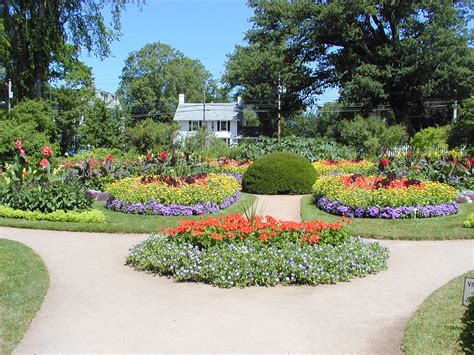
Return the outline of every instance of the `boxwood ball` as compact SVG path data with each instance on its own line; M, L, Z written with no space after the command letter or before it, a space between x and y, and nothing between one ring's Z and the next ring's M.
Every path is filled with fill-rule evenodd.
M306 194L311 193L312 187L316 179L316 171L309 160L297 154L286 152L275 152L263 156L255 161L247 170L243 176L242 185L243 191L256 194L266 194L270 195L281 194Z

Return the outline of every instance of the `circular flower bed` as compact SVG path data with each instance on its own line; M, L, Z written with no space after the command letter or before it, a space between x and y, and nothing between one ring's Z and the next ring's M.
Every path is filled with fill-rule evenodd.
M321 209L329 213L349 217L386 218L407 218L445 216L457 213L457 205L454 201L457 195L457 190L445 184L434 182L422 182L411 179L394 179L375 176L364 177L360 175L344 176L334 176L328 175L317 180L313 187L313 191L316 198L316 205Z
M231 176L212 174L201 174L183 178L174 179L170 177L152 178L154 177L124 179L108 184L105 191L110 195L105 206L111 210L129 213L173 216L171 215L199 215L216 212L228 207L240 197L240 184L238 180Z
M376 168L375 164L369 161L363 160L339 160L337 161L326 160L322 161L317 161L312 164L315 169L318 177L331 173L350 174L355 174L355 173L367 175L376 172Z
M182 221L178 227L164 230L166 235L152 236L147 240L131 248L126 263L138 269L172 277L179 281L193 281L209 283L221 287L273 286L279 284L307 284L312 285L342 281L355 277L377 272L386 268L389 251L377 243L366 243L359 239L350 238L342 223L327 224L322 222L281 222L269 217L262 218L256 217L253 223L239 215L230 215L225 217L194 221Z

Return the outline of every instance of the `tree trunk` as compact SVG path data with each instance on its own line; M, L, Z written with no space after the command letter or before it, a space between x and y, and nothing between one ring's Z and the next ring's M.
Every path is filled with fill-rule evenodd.
M390 106L395 115L395 119L398 124L403 124L410 135L414 133L414 129L412 119L411 121L408 105L406 102L402 102L398 100L391 100L390 102Z

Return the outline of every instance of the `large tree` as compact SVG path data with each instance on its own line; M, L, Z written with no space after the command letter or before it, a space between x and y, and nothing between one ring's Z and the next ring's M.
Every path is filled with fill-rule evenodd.
M246 46L236 46L235 51L229 55L225 73L222 80L229 88L235 91L237 95L241 95L247 107L251 107L257 114L263 134L272 136L278 129L278 101L279 87L281 104L280 113L282 117L289 117L302 110L317 91L312 85L311 71L300 61L285 62L284 45L272 46L256 43Z
M105 57L110 54L110 42L118 37L120 29L120 14L128 2L140 2L131 0L2 0L0 10L2 14L8 52L7 75L13 82L17 99L42 97L44 93L44 87L50 78L49 70L52 63L59 61L69 49L66 43L72 44L76 50L83 48L101 57ZM106 7L110 7L112 14L112 27L107 26L101 11Z
M287 43L286 57L290 60L298 60L313 66L315 86L321 87L340 86L344 99L363 104L369 110L379 105L388 105L394 113L397 121L403 123L409 128L417 129L423 125L423 113L426 102L432 100L450 101L463 99L472 92L474 76L474 60L472 50L469 46L468 22L472 15L472 2L440 0L432 1L376 1L372 0L352 1L298 1L250 0L249 4L254 8L254 27L248 34L251 43Z
M203 102L205 91L207 101L212 101L216 94L216 83L211 79L211 75L199 61L185 57L184 54L168 45L157 42L146 45L139 50L131 53L126 60L122 72L119 93L124 104L130 109L135 121L140 121L140 118L152 117L160 121L170 121L178 103L178 94L185 94L187 102Z

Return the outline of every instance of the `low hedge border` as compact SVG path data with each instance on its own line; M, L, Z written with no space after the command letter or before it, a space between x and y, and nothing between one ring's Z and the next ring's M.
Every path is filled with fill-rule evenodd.
M146 203L127 203L119 200L111 199L107 200L105 206L106 208L117 212L121 212L129 214L156 215L169 216L183 216L202 215L214 213L227 208L234 203L240 198L240 192L237 193L219 204L212 202L206 202L188 206L175 204L168 205L164 205L154 200Z
M320 209L331 214L352 218L371 218L394 219L419 218L425 218L446 216L453 215L458 213L458 207L455 201L448 203L434 205L420 206L383 207L373 206L365 208L355 208L345 205L338 201L329 200L326 196L323 196L315 199L316 206Z
M95 223L105 223L105 217L103 213L97 210L77 211L71 211L67 212L60 210L48 213L44 213L39 211L27 211L19 210L4 206L0 206L0 217L18 219L23 219L33 221L42 221L65 222Z

